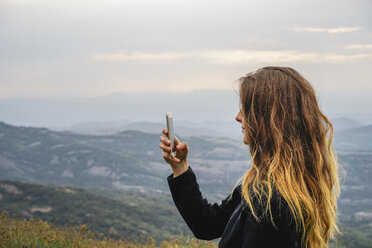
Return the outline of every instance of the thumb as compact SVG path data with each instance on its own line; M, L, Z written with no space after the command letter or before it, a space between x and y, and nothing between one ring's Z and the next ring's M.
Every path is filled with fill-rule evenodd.
M181 150L186 149L187 152L188 150L188 144L185 142L183 142L175 147L177 147L177 150Z
M176 137L178 136L174 136L174 145L175 147L180 144L180 140Z

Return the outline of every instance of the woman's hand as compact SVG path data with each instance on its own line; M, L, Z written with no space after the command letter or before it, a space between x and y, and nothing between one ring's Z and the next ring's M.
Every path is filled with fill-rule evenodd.
M169 164L170 164L173 171L174 177L178 176L184 172L188 169L187 157L189 149L187 143L185 142L180 143L180 142L176 136L175 135L174 141L174 145L176 148L176 156L172 158L170 154L171 150L171 143L169 139L167 138L168 136L168 131L165 127L162 131L165 136L160 136L160 141L162 141L159 145L159 147L163 150L162 155L165 161Z

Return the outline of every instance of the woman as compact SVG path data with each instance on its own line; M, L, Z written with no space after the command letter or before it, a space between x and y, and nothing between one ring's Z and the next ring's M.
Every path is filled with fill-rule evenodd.
M170 157L170 141L164 136L160 136L163 159L170 164L173 172L167 179L176 206L189 227L197 238L209 240L221 237L219 247L233 248L238 247L297 247L320 248L328 246L328 242L338 231L336 220L336 203L339 191L339 185L337 171L337 158L332 144L333 130L332 124L319 108L314 90L308 81L293 69L285 67L265 67L240 79L239 90L241 107L235 119L240 123L244 134L243 142L249 146L252 159L252 166L238 181L231 194L220 204L209 204L206 199L203 199L194 174L187 161L188 147L185 142L175 141L177 152L174 158ZM167 136L167 130L163 128L163 133Z

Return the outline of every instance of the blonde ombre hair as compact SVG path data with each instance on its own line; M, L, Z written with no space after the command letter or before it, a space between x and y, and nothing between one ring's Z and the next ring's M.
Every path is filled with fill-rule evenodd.
M262 220L255 209L256 204L263 204L274 226L270 202L276 191L284 198L294 218L297 230L301 234L302 242L308 248L320 248L327 247L329 239L334 237L339 232L336 214L339 190L338 166L336 153L332 145L333 133L333 127L331 123L319 108L315 92L310 83L294 69L286 67L266 67L239 79L239 92L246 139L252 158L252 167L239 179L234 188L242 181L242 194L254 217L258 221Z

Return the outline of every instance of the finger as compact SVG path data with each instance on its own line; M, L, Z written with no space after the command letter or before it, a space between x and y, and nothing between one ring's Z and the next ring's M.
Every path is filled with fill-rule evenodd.
M174 144L176 147L179 143L180 145L180 142L178 138L176 137L178 136L174 136Z
M165 145L169 146L171 143L166 137L162 136L160 136L160 141L162 141Z
M175 157L171 157L170 153L165 151L164 152L163 150L162 155L164 159L172 161L177 163L181 162L179 161L181 160Z
M162 150L163 148L163 152L164 151L170 152L171 150L171 148L170 147L165 145L162 143L160 143L159 146Z
M163 130L162 128L162 133L166 135L168 134L168 130L169 129L165 128Z
M172 157L169 152L163 150L162 155L164 159L173 161L174 162L179 163L180 161L180 159L176 157Z
M165 159L171 160L172 159L169 152L163 151L162 153L162 157Z

